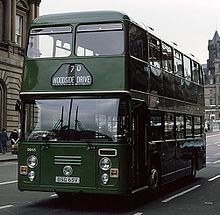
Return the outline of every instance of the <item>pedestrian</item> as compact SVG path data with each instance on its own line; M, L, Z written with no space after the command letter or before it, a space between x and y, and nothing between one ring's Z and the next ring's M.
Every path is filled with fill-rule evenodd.
M11 133L9 138L11 139L11 145L12 145L16 144L19 138L18 132L15 128Z
M1 152L2 150L2 154L6 154L5 153L7 150L7 146L8 136L5 128L3 128L1 133L0 134L0 140L2 147Z

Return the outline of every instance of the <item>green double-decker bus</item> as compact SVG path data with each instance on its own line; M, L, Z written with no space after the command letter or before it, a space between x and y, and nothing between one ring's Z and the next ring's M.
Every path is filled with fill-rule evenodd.
M18 177L18 188L22 191L44 191L55 192L61 196L72 193L115 194L121 195L133 193L149 189L156 190L161 186L184 176L195 177L196 171L206 166L206 154L205 137L203 132L204 116L204 99L203 80L201 67L193 56L182 53L178 48L167 43L157 37L153 33L137 24L125 14L114 11L92 11L50 15L45 15L34 20L29 31L29 38L25 58L21 90L20 94L21 102L21 138L19 144Z

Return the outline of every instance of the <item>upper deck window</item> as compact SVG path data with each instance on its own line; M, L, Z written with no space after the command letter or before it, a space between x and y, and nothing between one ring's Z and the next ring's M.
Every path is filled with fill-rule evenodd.
M147 61L147 43L147 39L146 32L141 28L132 24L129 29L129 42L130 54L135 57L142 60Z
M151 65L157 68L161 68L161 41L157 38L152 35L149 35L149 53L150 65Z
M43 58L62 57L66 57L70 55L71 53L72 35L72 31L71 27L67 26L64 26L60 27L50 27L38 28L34 28L30 31L28 47L27 52L27 57L30 58Z
M162 66L165 71L170 72L172 73L173 69L173 52L171 46L170 46L167 44L163 42L162 43Z
M175 74L180 76L183 77L183 57L181 53L176 50L174 52L174 70Z
M77 56L94 56L115 55L122 54L124 51L124 34L122 24L118 23L114 23L116 24L98 24L84 25L80 25L77 27L75 52Z
M189 58L185 56L184 56L183 60L184 58L184 76L186 79L191 81L191 63L190 58Z

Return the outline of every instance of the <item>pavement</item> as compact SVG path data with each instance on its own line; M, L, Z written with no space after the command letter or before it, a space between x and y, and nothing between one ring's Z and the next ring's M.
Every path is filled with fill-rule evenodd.
M18 158L16 154L12 154L11 152L7 152L3 155L4 154L0 153L0 162L11 161L16 161Z

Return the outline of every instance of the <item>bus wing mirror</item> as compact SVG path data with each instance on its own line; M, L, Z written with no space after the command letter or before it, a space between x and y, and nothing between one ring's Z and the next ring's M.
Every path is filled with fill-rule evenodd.
M19 100L17 100L15 106L15 110L19 112L21 112L21 101Z

